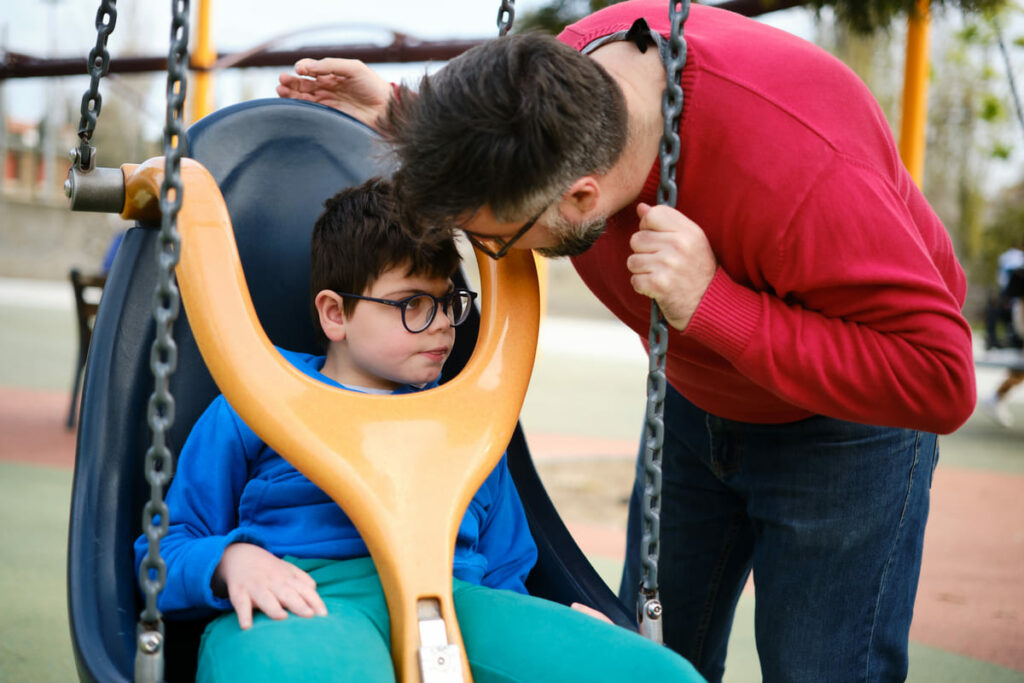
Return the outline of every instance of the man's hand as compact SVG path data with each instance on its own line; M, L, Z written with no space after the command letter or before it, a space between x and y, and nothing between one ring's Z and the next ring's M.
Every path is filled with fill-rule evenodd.
M378 120L386 111L392 92L392 85L358 59L325 58L320 60L302 59L295 64L295 74L281 73L276 91L280 97L300 99L318 103L337 109L378 130Z
M642 203L636 208L640 219L639 230L630 238L630 246L634 253L627 258L627 267L632 274L630 283L636 292L656 300L668 323L678 330L685 329L713 278L717 267L717 261L706 236L700 227L674 208L663 206L652 206Z
M277 620L287 618L287 612L304 617L323 616L327 614L326 606L317 592L315 580L296 566L277 557L258 546L246 543L235 543L228 546L214 574L214 592L222 596L225 589L228 597L236 612L240 628L245 631L253 625L253 608L258 609L271 618Z

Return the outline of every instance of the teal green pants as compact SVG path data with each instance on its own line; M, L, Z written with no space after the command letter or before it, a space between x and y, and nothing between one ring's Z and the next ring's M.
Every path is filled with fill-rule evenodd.
M389 618L382 588L370 557L343 561L291 560L314 578L329 613L326 617L303 618L292 615L278 622L258 613L250 630L240 631L234 612L222 614L206 628L200 648L197 681L291 681L353 681L366 682L395 681L389 650ZM486 588L455 580L453 588L455 606L475 683L607 681L703 681L691 665L680 656L635 634L555 603L509 591Z

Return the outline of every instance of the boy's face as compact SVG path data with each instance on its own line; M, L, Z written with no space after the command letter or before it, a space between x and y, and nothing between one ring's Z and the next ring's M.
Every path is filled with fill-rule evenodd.
M343 384L391 390L405 384L421 385L437 378L453 347L456 331L440 306L428 328L420 333L410 333L403 324L401 308L368 301L359 300L346 323ZM426 293L440 297L452 288L451 281L418 275L406 276L406 264L386 271L361 295L396 301L417 293Z

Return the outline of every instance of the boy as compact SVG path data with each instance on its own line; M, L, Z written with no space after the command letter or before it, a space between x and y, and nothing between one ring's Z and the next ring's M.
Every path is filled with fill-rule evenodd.
M386 604L374 566L355 527L331 499L255 436L221 396L201 415L180 454L177 473L168 493L170 528L161 546L168 577L159 605L171 618L226 611L207 626L200 649L197 680L393 680ZM363 393L406 393L434 386L454 343L454 328L467 318L475 293L453 288L450 280L460 258L451 237L415 241L399 226L389 183L378 178L329 199L311 239L311 289L314 315L327 350L323 357L280 351L299 370L328 384ZM685 660L632 634L560 606L526 596L524 582L536 559L536 549L504 458L472 499L457 536L454 566L455 603L471 666L478 681L559 679L616 680L628 678L640 662L677 680L693 674ZM146 538L136 541L137 568L146 552Z

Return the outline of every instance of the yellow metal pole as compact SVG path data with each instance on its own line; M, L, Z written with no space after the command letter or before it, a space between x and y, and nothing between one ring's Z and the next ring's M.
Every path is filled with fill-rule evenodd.
M196 47L192 55L191 62L192 66L196 71L193 81L194 86L191 111L191 121L194 122L213 111L214 107L214 73L207 70L215 63L217 56L214 46L213 36L211 28L211 17L213 0L199 0L196 42Z
M923 181L927 115L927 94L929 69L930 15L929 0L918 0L908 20L904 87L902 105L902 115L899 150L902 160L917 185L921 188Z

